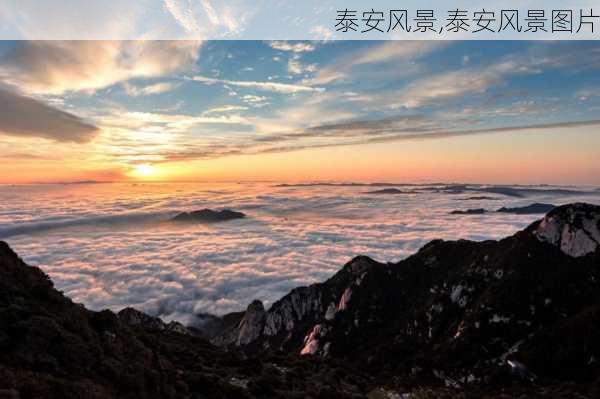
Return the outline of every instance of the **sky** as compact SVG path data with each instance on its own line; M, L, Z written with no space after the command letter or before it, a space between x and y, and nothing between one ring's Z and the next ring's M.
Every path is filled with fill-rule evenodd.
M590 41L549 42L517 41L234 41L0 41L0 138L0 183L56 182L90 180L105 181L197 181L208 182L258 180L279 181L438 181L504 183L600 184L600 72L600 44Z

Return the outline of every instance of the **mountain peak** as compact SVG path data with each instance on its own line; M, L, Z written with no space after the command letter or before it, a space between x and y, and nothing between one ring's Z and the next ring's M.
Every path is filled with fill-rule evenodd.
M596 251L600 245L600 206L583 203L576 203L558 207L551 211L541 220L532 225L532 232L540 241L549 243L557 246L565 253L571 256L576 257L583 256Z
M344 266L344 270L348 272L351 276L357 277L361 275L365 272L369 270L373 267L380 264L368 256L360 255L355 257Z

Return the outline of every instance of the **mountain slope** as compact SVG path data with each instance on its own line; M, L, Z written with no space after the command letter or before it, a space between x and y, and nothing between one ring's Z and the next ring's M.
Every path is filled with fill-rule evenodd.
M365 365L374 373L392 372L438 379L451 386L501 383L512 373L528 380L547 381L570 379L590 381L599 377L600 342L596 338L600 335L600 254L596 241L600 227L600 207L582 203L557 208L525 230L500 241L471 242L463 240L430 242L414 255L395 264L383 264L366 257L356 257L326 282L292 290L267 311L255 301L241 317L241 322L224 330L211 339L213 343L228 347L240 347L250 353L274 349L346 360L348 364Z
M0 398L54 398L59 399L82 398L102 399L107 398L209 398L358 397L368 388L367 379L353 374L349 369L343 377L335 374L337 367L333 362L314 362L294 356L278 355L249 358L234 352L226 352L212 345L204 339L191 335L175 322L167 324L133 309L126 309L117 315L109 311L93 312L73 302L54 289L51 281L40 269L26 265L4 242L0 241Z

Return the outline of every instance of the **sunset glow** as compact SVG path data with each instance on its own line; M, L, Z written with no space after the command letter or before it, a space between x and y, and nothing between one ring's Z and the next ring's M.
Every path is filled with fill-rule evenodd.
M596 72L598 47L594 42L549 43L541 42L490 42L483 51L475 42L283 42L113 41L25 42L1 42L0 49L0 98L5 105L0 112L0 167L12 173L0 175L0 183L149 180L210 182L248 180L291 181L319 180L340 181L459 181L464 182L600 184L599 134L600 80Z
M155 174L155 169L152 165L146 164L140 164L135 167L134 171L134 175L137 177L144 178L150 177Z

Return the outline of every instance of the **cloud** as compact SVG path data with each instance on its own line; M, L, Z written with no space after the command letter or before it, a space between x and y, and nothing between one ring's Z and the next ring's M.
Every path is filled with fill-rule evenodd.
M315 77L306 81L308 84L321 85L330 83L347 77L351 70L362 65L392 62L407 64L410 62L423 57L432 52L449 45L442 41L403 41L390 41L363 49L354 52L341 58L329 66L320 70ZM398 68L397 63L393 68Z
M29 189L12 188L11 193L15 200L4 204L4 215L13 214L15 218L2 226L17 233L19 226L33 226L52 219L57 223L53 230L10 236L10 244L28 263L39 266L50 275L57 287L74 300L96 310L108 308L115 310L133 306L166 319L194 323L196 314L205 312L221 314L244 309L253 298L264 300L268 306L295 287L325 280L335 273L355 255L365 254L381 261L397 261L407 256L432 239L496 239L512 234L534 220L539 216L494 215L494 230L478 218L457 218L447 213L457 207L455 195L427 192L404 196L400 207L396 197L362 195L365 187L298 187L280 188L254 183L241 183L218 189L193 185L172 185L148 195L149 186L140 185L123 190L121 185L103 186L102 212L90 211L88 199L92 191L84 186L66 191L58 187L31 198ZM248 213L248 219L210 226L177 226L141 223L157 221L133 218L126 224L113 224L123 212L125 202L137 214L148 212L166 216L174 211L197 209L199 205L217 209L228 207ZM525 200L511 199L501 204L497 201L481 202L481 207L518 206L535 201L539 197L533 196ZM44 216L23 212L23 202L34 208L44 207ZM547 201L560 205L562 197L542 196ZM95 218L105 218L106 224L85 225Z
M247 7L233 7L222 2L218 2L216 7L208 0L191 1L193 0L163 0L164 7L174 19L186 32L198 37L205 37L217 33L221 36L229 36L233 34L237 34L243 31L245 24L252 14L253 11Z
M171 91L179 87L179 84L168 82L157 83L149 85L143 86L137 86L126 82L123 83L123 87L128 95L136 97L139 96L145 96L158 94Z
M416 108L432 102L437 102L470 94L484 93L490 86L500 84L502 75L495 67L494 69L478 71L474 70L466 70L454 71L435 76L427 77L412 83L407 87L390 96L397 101L389 103L389 108L398 108L402 107L411 108Z
M200 42L194 41L17 41L12 48L5 53L0 61L0 78L7 83L17 86L22 90L32 93L45 94L61 94L74 91L85 91L92 92L132 78L152 78L179 71L191 67L198 57Z
M471 120L463 119L440 120L418 115L413 115L377 120L357 120L349 122L335 123L314 126L288 131L280 131L276 122L271 128L268 121L248 121L256 123L257 129L262 128L275 131L274 133L258 135L239 142L194 144L182 149L163 152L164 161L176 161L220 158L224 156L280 153L311 149L349 146L402 141L435 140L457 137L529 131L546 131L555 129L591 126L600 126L600 120L579 121L483 128L464 128ZM344 120L345 115L339 117ZM332 116L333 121L337 118Z
M323 92L325 88L313 87L304 85L270 82L248 81L238 81L218 79L201 76L195 76L190 79L195 81L210 85L215 84L221 84L231 86L241 87L286 94L290 94L304 92Z
M321 25L318 25L313 27L309 30L309 34L313 37L319 39L321 39L327 41L331 39L334 35L334 33L329 29Z
M352 99L378 107L391 109L406 108L410 109L431 105L439 105L447 102L448 100L483 94L493 87L500 86L504 83L507 76L516 75L536 74L540 72L539 67L536 63L530 63L523 59L513 59L509 57L497 63L482 67L463 68L437 74L429 75L416 79L404 86L397 89L380 92L372 92L367 95L359 95L354 92L355 96L346 96L348 100Z
M485 93L492 87L502 85L507 77L519 75L537 74L542 73L544 69L554 69L569 68L570 70L596 68L600 65L600 51L596 48L579 48L571 49L565 46L561 46L563 51L556 51L555 47L547 44L536 44L525 54L508 55L496 63L480 67L464 67L463 69L427 76L413 82L397 91L380 96L379 103L385 103L391 108L417 108L425 105L436 104L452 99ZM389 53L385 50L382 54ZM365 59L371 59L367 55Z
M17 225L0 228L0 239L4 239L18 235L38 233L52 230L86 226L91 227L95 226L126 227L129 225L145 225L162 221L167 221L176 214L176 210L169 212L157 212L137 213L133 212L88 216L84 216L76 218L61 218L59 221L54 218L46 219L40 219L32 222L20 223Z
M374 47L360 52L351 57L350 66L396 61L402 61L413 60L416 58L420 58L434 51L438 50L447 46L445 42L429 41L388 41Z
M191 8L191 4L188 0L187 2L183 1L173 0L164 0L164 5L167 10L179 24L182 27L189 33L197 33L201 31L200 25L196 19Z
M114 111L110 114L97 116L106 126L110 126L141 130L146 130L161 132L185 132L194 125L203 124L251 124L248 120L238 115L230 115L211 116L209 112L199 115L173 114L153 112ZM158 130L153 128L158 126Z
M311 42L299 42L277 41L273 41L269 43L269 44L272 49L283 51L296 53L313 52L316 48L315 44Z
M288 72L294 75L305 73L313 73L317 71L317 64L310 64L306 65L301 63L299 55L295 55L288 60Z
M248 107L237 105L224 105L217 107L211 108L205 111L204 114L219 113L224 113L236 111L243 111L248 109Z
M244 95L240 97L242 101L256 108L261 108L265 106L271 104L268 102L269 98L264 96L250 95Z
M82 143L91 140L99 133L99 128L70 113L65 112L45 104L35 99L0 88L0 133L15 136L40 137L57 141Z

